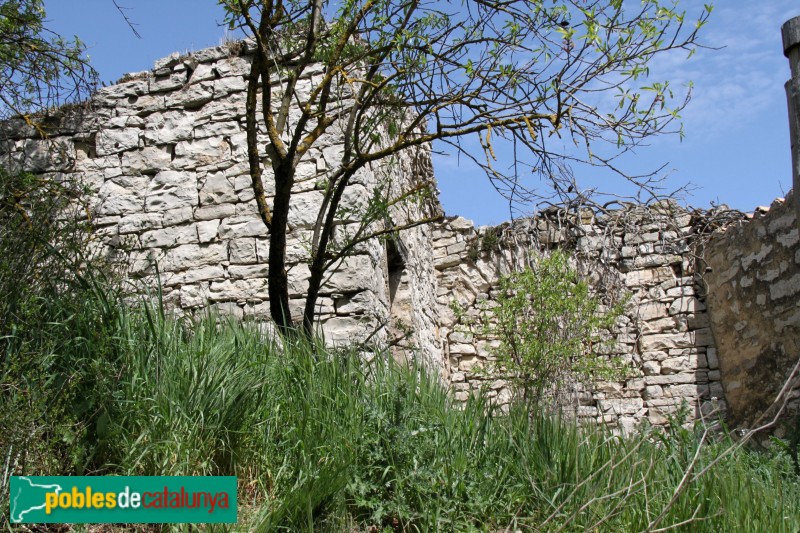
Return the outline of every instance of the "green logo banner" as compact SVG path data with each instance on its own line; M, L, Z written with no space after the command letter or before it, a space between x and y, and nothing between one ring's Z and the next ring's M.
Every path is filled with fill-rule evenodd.
M10 480L10 518L13 523L235 523L237 519L237 477L201 477L135 476L126 477L102 476L13 476Z

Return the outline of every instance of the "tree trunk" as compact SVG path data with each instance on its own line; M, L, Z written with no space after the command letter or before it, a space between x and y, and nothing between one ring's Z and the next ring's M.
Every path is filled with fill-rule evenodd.
M289 333L294 327L289 306L288 285L288 279L286 267L286 248L288 225L288 217L293 179L293 169L281 167L275 170L275 181L276 187L274 203L272 213L272 223L270 233L270 244L268 262L268 291L270 303L270 312L272 319L278 327L281 333Z

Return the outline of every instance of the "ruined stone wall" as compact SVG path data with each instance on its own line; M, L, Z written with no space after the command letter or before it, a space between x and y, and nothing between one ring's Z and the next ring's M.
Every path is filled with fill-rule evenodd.
M495 228L474 229L472 223L459 217L363 243L327 278L318 301L318 317L329 342L392 344L397 360L416 361L439 373L460 401L482 387L502 406L512 395L504 382L478 371L491 363L499 342L458 320L453 303L475 320L495 298L499 276L527 265L532 257L560 247L573 253L577 265L598 291L631 296L614 332L615 346L605 355L622 357L632 372L626 380L577 389L576 416L629 429L644 419L658 426L685 401L697 416L717 409L743 421L769 401L798 356L800 272L798 225L788 206L778 203L768 212L711 234L707 216L664 204L648 208L630 206L600 215L584 211L578 217L553 210ZM87 106L62 111L54 121L46 121L47 137L20 120L0 124L0 162L13 169L25 169L51 179L80 181L86 185L98 249L118 263L139 288L154 287L159 277L166 304L179 313L196 314L212 308L243 319L268 320L267 269L268 231L257 215L248 169L244 126L245 82L249 62L246 43L161 59L152 71L131 75L116 85L101 89ZM298 169L290 215L287 253L292 313L300 316L308 277L308 245L328 172L342 159L342 131L334 126L305 157ZM429 149L424 147L359 172L345 196L344 207L363 206L374 191L432 177ZM298 83L301 100L321 71L316 70ZM339 225L343 234L360 223L351 215ZM695 254L702 235L707 263L699 263ZM415 213L398 211L392 214L400 223ZM263 182L268 195L275 187L267 172ZM797 393L791 406L800 409Z
M528 264L531 257L559 247L573 252L580 270L597 290L631 297L613 334L617 343L606 355L620 357L630 368L630 377L621 383L602 383L582 389L577 396L576 415L582 419L615 425L627 431L644 419L657 426L667 423L666 416L676 411L684 400L695 417L716 410L721 414L725 408L717 356L695 264L691 243L701 227L700 221L670 203L652 208L629 208L598 217L588 211L579 220L554 210L532 219L523 219L495 228L475 229L470 221L457 217L435 227L433 242L443 349L449 365L449 379L457 400L464 400L472 393L486 386L497 403L507 403L512 395L506 384L481 371L493 362L500 341L486 337L482 329L463 325L481 323L486 303L495 300L498 277ZM453 308L461 308L470 320L461 319Z
M708 286L707 300L712 327L717 343L722 380L733 423L749 426L770 407L800 356L800 235L791 197L775 201L770 208L761 208L747 218L718 232L703 252L708 269L704 276ZM789 412L800 413L800 391L797 382L789 398Z
M36 172L51 179L81 181L88 189L87 211L93 220L99 250L121 265L126 276L142 289L155 287L159 276L166 305L188 315L211 309L241 318L265 321L269 316L267 285L268 232L257 213L247 159L245 120L246 78L251 65L246 42L202 50L186 56L173 55L158 61L152 71L128 75L116 85L100 89L87 105L65 110L45 123L47 136L18 120L3 124L0 161L8 167ZM414 228L397 237L394 246L423 252L405 253L397 269L414 282L396 303L388 285L387 243L376 238L358 246L325 280L318 302L318 315L328 342L366 341L385 345L391 338L390 306L432 307L423 282L432 268L426 228ZM289 216L287 258L292 314L297 320L302 314L309 272L307 261L313 225L324 195L325 175L341 162L344 141L341 128L335 123L299 163ZM405 186L417 179L433 180L428 148L422 147L390 161L364 168L352 179L341 205L350 218L340 221L338 239L358 225L357 212L366 205L376 188ZM429 346L433 317L418 313L408 318L413 332L406 340L408 346ZM297 84L298 99L306 98L322 69L309 71ZM270 203L275 188L265 161L264 186ZM427 347L427 360L433 365L437 356ZM270 90L279 91L277 80Z

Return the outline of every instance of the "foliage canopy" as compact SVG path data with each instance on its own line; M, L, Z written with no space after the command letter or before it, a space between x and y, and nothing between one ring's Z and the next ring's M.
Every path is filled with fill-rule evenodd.
M417 0L222 0L228 23L253 39L255 48L248 90L247 121L250 171L261 218L270 230L270 301L272 318L283 327L290 326L285 263L287 217L296 166L327 131L340 126L345 145L337 166L331 169L311 244L311 279L303 323L309 332L322 274L342 256L328 253L343 192L359 170L435 140L450 146L483 168L496 187L514 200L531 200L541 193L527 188L521 175L538 175L558 196L580 195L568 166L577 162L608 168L652 193L653 175L633 177L615 166L615 157L655 135L677 130L675 121L688 96L674 94L668 82L647 81L649 66L656 57L676 50L692 52L712 7L706 4L691 21L674 1L646 0L637 5L616 0L565 0L554 2L522 0L465 0L453 2L424 2ZM412 225L408 220L374 225L354 238L355 242ZM276 193L270 206L262 182L262 160L273 169ZM513 148L513 161L497 162L497 147L504 142ZM321 68L309 91L298 92L298 81ZM476 153L463 141L472 135L484 149ZM383 205L393 205L396 197L382 199ZM422 213L419 221L431 219Z
M43 0L3 0L0 5L0 77L3 81L0 91L0 117L21 116L30 122L31 114L81 100L91 92L97 82L97 74L89 64L84 45L78 38L67 39L44 27L45 13Z

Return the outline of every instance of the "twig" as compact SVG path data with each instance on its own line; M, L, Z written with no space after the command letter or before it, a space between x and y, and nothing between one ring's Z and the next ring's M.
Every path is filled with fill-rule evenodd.
M136 37L140 39L142 38L140 34L135 27L139 25L133 22L132 22L125 12L126 10L130 10L131 8L119 5L116 0L112 0L112 2L119 12L128 26Z

